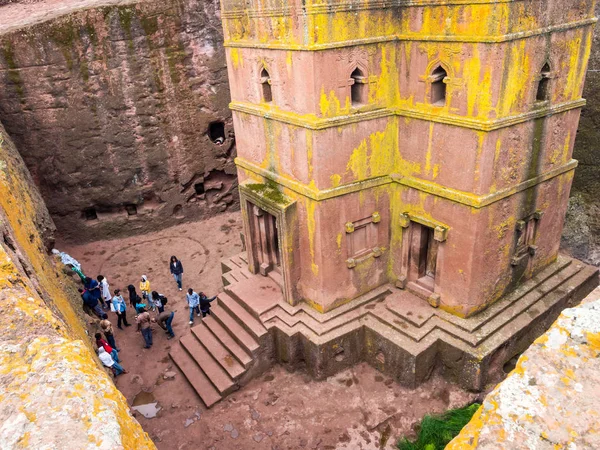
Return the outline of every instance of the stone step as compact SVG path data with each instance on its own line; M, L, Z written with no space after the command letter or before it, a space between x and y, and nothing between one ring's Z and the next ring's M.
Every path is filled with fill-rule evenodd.
M221 262L221 273L224 274L229 272L233 269L232 265L229 261L228 259L222 259Z
M253 355L259 350L260 346L254 337L244 329L245 328L224 309L219 304L211 309L211 314L215 319L233 338L243 349L251 355Z
M273 279L259 275L255 275L247 279L226 288L225 292L261 323L261 316L268 311L284 303L284 299L282 289Z
M231 378L236 379L245 372L245 369L212 333L208 327L203 322L200 325L192 328L192 331L198 340L218 363L225 369Z
M283 277L281 273L277 271L270 271L268 275L272 280L276 282L279 286L283 288L284 284L283 279Z
M247 270L247 263L240 256L240 254L221 259L221 267L222 273L226 273L234 270L245 269Z
M224 286L230 285L246 280L253 275L246 269L241 269L237 268L222 274L222 279Z
M227 293L224 292L219 294L218 299L219 305L224 309L242 325L246 331L248 331L254 338L258 339L267 333L267 331L260 321L249 312L231 296Z
M204 373L188 353L184 349L181 345L176 345L169 353L170 357L181 371L202 400L206 407L209 408L216 403L221 400L221 396Z
M232 256L229 260L230 262L239 268L243 269L247 268L247 263L241 258L239 254Z
M522 314L525 314L529 308L535 308L536 303L545 299L547 295L560 288L581 271L573 264L553 276L552 278L544 283L537 286L535 290L532 290L518 300L518 302L512 303L499 314L489 320L477 330L478 334L485 336L490 335L506 324L506 323Z
M243 263L244 263L246 267L248 264L247 252L243 251L245 252L242 252L237 255Z
M246 370L251 364L253 360L246 350L236 342L229 332L211 315L203 318L203 323L213 334L216 338L235 358Z
M222 282L223 286L229 286L237 282L236 278L233 275L231 271L222 274Z
M233 380L215 359L214 359L202 344L201 344L193 333L185 336L180 339L180 343L187 351L217 390L222 397L235 390L236 386Z

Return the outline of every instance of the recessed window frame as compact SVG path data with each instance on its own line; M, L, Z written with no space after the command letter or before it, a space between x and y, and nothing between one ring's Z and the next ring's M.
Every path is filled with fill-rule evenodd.
M446 105L447 101L447 93L448 71L439 63L432 72L428 80L430 84L429 89L429 102L434 106L442 107Z
M542 103L546 102L550 100L552 72L551 71L550 65L547 61L542 68L538 77L536 91L535 103Z
M352 107L359 107L368 104L368 77L363 69L357 66L356 66L352 72L350 76L350 98Z
M266 67L262 67L260 74L261 94L261 98L262 102L267 103L272 103L273 101L272 82L271 77Z

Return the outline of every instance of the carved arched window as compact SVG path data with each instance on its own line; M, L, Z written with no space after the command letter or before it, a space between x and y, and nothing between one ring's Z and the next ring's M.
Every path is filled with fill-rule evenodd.
M351 102L352 106L359 106L368 103L368 89L367 78L361 69L357 67L352 73L350 77L351 79Z
M549 100L550 92L550 78L551 73L549 64L547 62L542 69L539 77L537 90L536 95L536 101L543 102Z
M262 101L268 103L272 102L272 94L271 79L269 74L266 68L262 68L260 75L260 79L262 96Z
M430 79L430 103L436 106L444 106L446 103L446 83L447 73L445 69L440 65L435 68L431 74Z

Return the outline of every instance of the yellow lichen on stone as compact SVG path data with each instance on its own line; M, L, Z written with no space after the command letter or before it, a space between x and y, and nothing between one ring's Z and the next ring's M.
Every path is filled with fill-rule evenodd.
M599 345L600 327L600 288L588 296L586 303L578 307L565 310L545 335L541 336L520 358L516 367L486 398L479 410L463 430L445 449L449 450L484 449L579 448L600 448L600 435L597 424L600 419L600 400L597 394L597 387L600 383L600 349Z
M87 334L80 308L81 300L74 287L46 251L41 226L52 229L52 223L41 198L16 150L0 127L0 176L0 231L11 241L10 245L0 244L0 377L0 441L2 448L49 448L154 449L155 446L136 420L130 416L128 403L101 367Z

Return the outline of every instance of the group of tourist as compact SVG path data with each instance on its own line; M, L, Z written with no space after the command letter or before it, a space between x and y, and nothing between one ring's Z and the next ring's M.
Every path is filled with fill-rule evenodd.
M127 304L120 289L115 289L111 295L108 279L104 275L99 275L94 279L86 276L80 271L76 271L82 279L84 287L79 289L83 302L84 310L99 317L102 333L95 333L98 355L104 366L110 368L115 376L128 372L120 365L119 350L116 343L112 324L108 317L107 309L116 314L117 322L117 328L121 330L132 325L127 322ZM164 330L169 340L175 336L172 326L175 312L165 310L168 300L166 296L150 289L150 281L146 275L142 275L139 287L142 297L138 295L135 286L131 284L127 287L130 307L135 311L135 319L137 326L137 331L141 333L143 337L145 350L151 348L153 344L152 329L151 324L156 323ZM202 292L196 293L191 287L186 295L187 302L190 310L190 325L194 324L194 312L199 316L205 317L210 314L210 304L216 297L209 298ZM179 290L182 290L183 265L176 257L172 256L169 263L170 269ZM149 312L156 312L153 318Z

